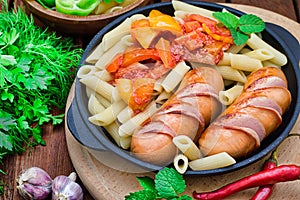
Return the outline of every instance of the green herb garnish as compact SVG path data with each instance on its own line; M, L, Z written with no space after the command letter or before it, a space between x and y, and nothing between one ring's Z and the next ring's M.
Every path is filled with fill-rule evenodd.
M54 125L59 124L63 121L63 117L62 110L65 106L69 91L74 79L75 73L74 67L78 66L83 51L79 48L75 48L71 38L62 38L53 33L35 26L33 18L26 15L25 11L20 8L14 11L9 11L7 1L0 0L0 4L3 8L0 12L0 163L6 155L24 152L28 147L32 147L38 145L46 145L42 137L42 125L49 122ZM55 115L50 112L53 107L61 108L60 114ZM0 172L5 173L1 168ZM3 191L1 187L0 185L0 191Z
M156 174L155 179L146 176L144 177L137 177L137 179L142 187L144 189L139 191L131 193L127 196L124 198L127 200L148 200L159 199L176 200L174 199L181 200L191 200L193 199L189 196L184 194L180 195L181 194L185 191L186 187L185 181L182 176L182 175L178 173L175 169L165 167Z
M262 32L265 28L265 23L262 19L255 15L251 14L247 14L243 15L239 18L234 15L234 14L227 12L214 12L213 15L214 17L224 24L224 26L230 30L235 44L238 46L242 45L246 43L249 37L249 34Z

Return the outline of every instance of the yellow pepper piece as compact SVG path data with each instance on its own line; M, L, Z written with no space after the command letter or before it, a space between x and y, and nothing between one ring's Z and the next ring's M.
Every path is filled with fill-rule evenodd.
M157 10L153 10L149 13L149 18L151 28L152 27L166 29L171 31L180 32L178 33L183 33L183 31L180 24L171 16L166 14L164 14Z

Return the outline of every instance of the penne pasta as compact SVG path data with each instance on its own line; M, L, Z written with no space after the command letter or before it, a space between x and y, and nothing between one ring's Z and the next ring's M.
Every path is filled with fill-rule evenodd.
M206 9L191 5L181 1L173 0L171 1L175 11L174 14L177 18L176 12L179 11L185 11L187 13L193 13L201 15L209 18L215 21L217 21L212 14L214 12ZM182 18L182 16L179 17Z
M86 59L85 62L92 64L95 64L97 62L104 52L104 50L103 43L99 43L101 44L98 44L94 50L92 52Z
M126 35L121 38L121 42L128 46L134 45L133 44L133 40L131 36L132 35Z
M229 89L228 89L224 91L220 91L219 94L219 98L220 102L224 105L228 105L232 104L235 99L240 95L243 90L243 87L244 86L236 84L238 85L235 85Z
M110 31L105 34L102 39L103 47L104 52L105 52L120 41L122 37L129 34L130 32L130 28L132 20L130 18L126 18L122 23Z
M244 53L244 55L246 55L252 58L257 59L261 61L269 60L275 57L274 56L269 50L265 49L258 49L251 51Z
M136 115L124 123L119 127L119 135L122 137L127 136L131 136L136 128L139 126L146 120L155 112L158 110L154 101L152 101L146 108L144 111Z
M286 64L287 62L287 58L284 54L280 52L276 49L270 45L268 44L255 34L251 34L249 40L248 38L247 45L249 46L253 49L266 49L270 51L274 56L275 57L269 60L277 65L282 66Z
M174 159L173 164L174 162L174 166L178 173L183 174L187 171L188 165L188 159L185 155L181 154L178 154Z
M128 106L126 107L117 115L117 119L119 122L123 124L124 123L134 116L134 113L132 109Z
M126 106L125 102L121 101L117 101L119 102L115 102L108 107L103 111L97 114L90 117L89 116L89 121L96 125L101 126L106 126L112 123L116 120L117 116Z
M172 96L172 94L170 91L169 93L165 91L161 92L157 98L156 97L155 102L162 105L164 103Z
M127 149L130 148L131 142L131 137L120 137L120 145L123 149Z
M154 85L153 91L153 95L159 95L162 91L163 93L163 88L161 84L162 84L163 79L160 79L156 81Z
M112 47L120 41L123 36L131 34L130 33L131 22L138 19L147 18L143 15L141 14L137 14L125 19L122 23L110 31L105 34L102 39L103 46L103 50L106 51Z
M245 46L245 45L236 46L235 44L231 46L226 52L228 53L232 53L236 54L240 52Z
M166 77L162 83L162 86L166 92L170 92L176 88L176 87L181 81L184 76L190 69L190 67L183 61L181 62L179 62L170 72Z
M278 68L281 68L281 66L275 64L268 60L267 61L263 61L262 63L264 67L270 66Z
M195 160L189 162L189 167L193 170L208 170L220 168L232 165L236 163L235 159L231 157L228 153L224 152L216 154L213 154L215 155L205 157Z
M217 68L216 68L221 74L224 79L234 81L245 83L247 79L246 75L240 70L235 69L229 66L217 66Z
M85 65L81 66L78 70L77 75L78 78L84 78L95 74L96 71L94 66L92 65Z
M200 158L201 156L202 158L201 153L199 149L192 140L188 136L184 135L180 135L173 138L173 142L178 149L190 160L195 160Z
M100 104L104 106L104 108L110 107L109 106L111 105L111 101L105 98L99 94L95 92L92 92L96 95L95 96L99 102L100 103L102 103Z
M248 56L239 54L231 54L231 53L229 54L230 58L231 67L235 69L251 72L259 69L263 67L263 66L260 60L252 58Z
M105 110L105 108L99 101L95 96L94 94L91 94L89 98L88 104L88 108L89 112L93 115L95 115L99 113L100 113Z
M253 50L250 49L245 47L241 49L238 53L241 54L245 54Z
M99 70L98 72L97 70L94 74L95 76L102 80L107 82L113 80L113 78L109 72L105 70Z
M87 77L80 79L81 84L82 83L94 91L98 93L105 98L109 100L111 100L113 95L114 87L108 83L100 79L95 76L87 76Z
M120 137L118 133L118 131L119 125L115 122L112 123L108 125L103 127L106 129L106 130L117 144L118 146L122 147L121 142L122 139Z
M127 47L127 43L121 41L117 43L109 49L103 53L103 54L96 63L95 66L100 69L104 70L107 65L111 62L112 58L113 58L120 53L123 53L128 46Z
M223 58L221 59L217 65L222 66L230 66L231 62L230 58L230 54L225 52L224 53Z

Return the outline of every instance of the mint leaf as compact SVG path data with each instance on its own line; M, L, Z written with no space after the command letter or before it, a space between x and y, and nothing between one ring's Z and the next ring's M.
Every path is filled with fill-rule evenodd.
M226 12L215 12L214 11L213 16L221 22L224 26L230 30L233 40L234 38L234 43L238 46L242 45L246 43L249 37L248 35L252 33L257 33L263 31L265 27L265 23L262 19L257 16L252 14L248 14L244 15L239 18L238 18L234 15L232 13Z
M224 24L224 26L230 29L231 28L232 28L236 29L238 25L238 19L234 14L227 12L214 12L213 15L214 17Z
M173 198L178 197L178 194L183 193L186 187L185 182L181 174L178 173L175 169L171 168L164 168L157 173L155 177L155 187L157 191L160 198L164 198L169 199Z
M152 200L156 199L156 191L150 190L143 190L136 192L128 194L130 195L125 196L125 200Z
M247 14L240 17L239 22L239 27L241 31L247 34L256 33L263 31L265 27L265 24L263 20L255 15L251 14Z
M242 45L246 43L248 39L248 35L245 34L241 32L234 29L230 29L233 40L234 38L234 43L238 46Z
M143 188L145 190L154 190L155 192L155 184L153 179L149 177L137 177L137 179L140 184Z

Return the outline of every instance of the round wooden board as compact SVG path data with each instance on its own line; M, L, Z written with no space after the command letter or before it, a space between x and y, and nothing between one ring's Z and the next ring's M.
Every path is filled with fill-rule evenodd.
M107 155L100 154L95 157L93 152L80 144L73 138L66 125L65 131L68 149L70 157L75 168L84 185L95 199L104 200L117 200L124 199L125 195L141 189L136 179L137 176L148 176L153 177L155 174L151 172L139 173L129 173L114 169L99 161L96 157L102 159L101 156L106 156ZM264 161L262 160L238 171L222 175L210 176L184 176L187 185L186 194L191 195L194 190L200 192L213 190L231 182L251 174L260 170ZM300 41L300 24L294 21L270 11L255 7L235 4L224 4L247 13L252 13L257 15L264 19L265 21L274 23L286 28L288 30ZM278 155L280 164L285 164L292 163L300 165L300 139L298 138L292 137L281 144ZM271 199L286 199L290 200L295 199L299 199L300 186L299 182L278 183L273 193ZM228 198L229 199L250 199L256 190L256 188L252 188L238 193ZM298 118L298 121L291 132L300 133L300 120ZM75 92L73 86L70 92L67 107L68 108Z

